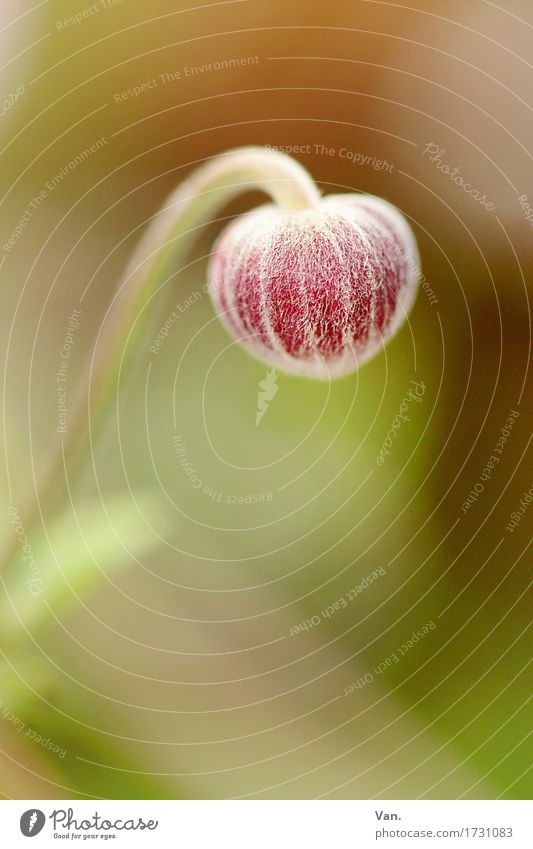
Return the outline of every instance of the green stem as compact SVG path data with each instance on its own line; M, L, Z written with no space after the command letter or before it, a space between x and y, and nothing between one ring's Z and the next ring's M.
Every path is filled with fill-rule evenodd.
M161 285L176 268L198 234L198 228L210 221L216 212L238 194L255 189L265 191L282 210L300 210L315 206L321 197L316 185L302 166L284 154L258 147L246 147L232 150L205 163L183 181L152 220L137 248L120 282L103 329L98 338L94 357L90 365L88 381L83 381L66 436L50 465L31 507L23 516L24 532L29 536L41 518L41 503L45 506L47 514L55 509L63 496L62 482L67 469L70 487L83 467L87 447L100 430L116 392L118 377L124 375L137 349L149 311L145 307ZM14 539L2 562L7 565L18 555L18 540Z

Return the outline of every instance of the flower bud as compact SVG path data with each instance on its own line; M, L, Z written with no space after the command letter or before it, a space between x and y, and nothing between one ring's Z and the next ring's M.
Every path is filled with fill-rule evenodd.
M404 321L414 301L419 274L419 258L413 234L405 218L390 204L376 197L346 194L327 196L308 208L286 211L269 204L242 215L226 227L215 243L208 270L211 297L216 309L228 331L253 355L283 371L308 377L328 379L348 374L378 352Z

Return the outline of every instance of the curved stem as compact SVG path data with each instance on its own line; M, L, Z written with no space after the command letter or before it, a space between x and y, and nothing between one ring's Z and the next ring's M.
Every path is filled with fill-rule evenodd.
M138 246L119 284L105 323L97 341L97 347L89 371L89 390L84 382L72 415L69 429L57 455L53 458L40 489L39 496L23 518L26 535L41 516L41 503L46 504L47 511L56 507L62 491L60 484L68 467L69 486L80 471L85 450L89 441L101 427L116 389L117 378L131 360L146 320L146 304L186 253L200 226L210 221L216 211L242 192L257 189L265 191L281 209L290 210L306 209L317 204L320 198L318 188L303 167L284 154L258 147L244 147L227 152L202 165L181 183L153 219ZM17 552L18 542L14 540L3 562L8 563Z

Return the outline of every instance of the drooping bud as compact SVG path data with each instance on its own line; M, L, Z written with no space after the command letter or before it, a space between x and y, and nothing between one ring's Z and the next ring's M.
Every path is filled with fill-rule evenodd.
M327 196L308 208L288 211L269 204L242 215L226 227L215 243L208 270L212 300L226 328L253 355L283 371L309 377L328 379L348 374L378 352L405 320L415 298L419 273L419 258L413 234L406 220L396 208L377 197L347 194Z

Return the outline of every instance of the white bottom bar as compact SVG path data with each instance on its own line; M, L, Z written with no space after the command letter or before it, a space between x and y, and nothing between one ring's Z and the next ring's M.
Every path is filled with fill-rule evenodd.
M29 840L35 836L35 847L70 845L184 847L188 849L287 849L306 849L388 847L407 847L411 849L431 847L502 847L506 849L532 849L531 803L519 801L148 801L120 801L6 801L0 803L0 845L8 847L30 846Z

